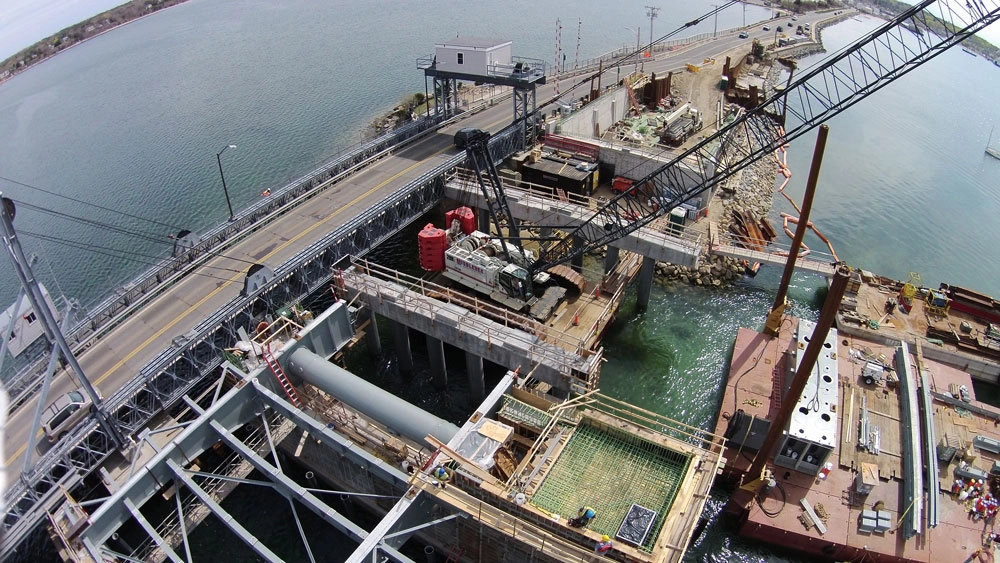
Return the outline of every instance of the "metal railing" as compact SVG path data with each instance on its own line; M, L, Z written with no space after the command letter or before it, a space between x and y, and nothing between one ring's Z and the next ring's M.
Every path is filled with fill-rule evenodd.
M537 358L544 358L550 366L559 366L559 372L565 375L572 375L573 367L567 364L567 355L555 353L554 346L582 360L594 354L587 348L586 340L576 338L547 326L543 323L470 295L361 259L356 259L353 268L343 272L344 281L353 289L379 300L389 297L409 312L422 314L433 321L442 313L437 301L456 305L476 314L454 317L459 332L465 334L481 334L489 343L509 341L513 338L522 340L530 362L539 363ZM378 282L390 282L405 290L401 293L394 290L390 296L385 285ZM505 330L501 330L493 323L497 323Z
M521 202L531 206L533 200L570 211L576 210L582 212L593 211L605 204L608 200L601 196L595 197L569 192L560 193L553 188L522 180L519 187L505 185L504 190ZM703 240L703 233L691 230L684 230L674 233L661 229L647 228L642 231L643 236L663 246L668 242L682 242L687 245L701 247ZM479 193L480 188L474 172L464 168L457 168L450 181L465 191L472 191Z
M167 288L216 255L219 250L242 239L340 180L383 156L403 143L413 140L442 124L440 117L431 116L417 120L376 138L356 145L335 156L322 165L272 191L270 196L239 212L234 221L223 223L205 233L200 243L174 256L165 257L132 280L115 289L113 294L94 307L65 336L75 353L85 349L97 338L108 332ZM11 407L14 411L27 400L40 384L39 373L48 359L43 358L18 372L7 384L12 398Z
M560 70L557 75L560 79L573 77L583 74L594 72L604 63L605 68L611 68L606 63L615 63L621 65L632 65L649 60L659 54L670 52L693 43L735 34L745 30L753 26L730 28L713 33L709 32L681 38L660 42L652 46L649 59L644 58L644 52L637 52L636 45L626 45L593 58L583 60L573 68ZM556 68L550 65L547 68L547 76L554 77ZM649 48L648 44L640 47Z

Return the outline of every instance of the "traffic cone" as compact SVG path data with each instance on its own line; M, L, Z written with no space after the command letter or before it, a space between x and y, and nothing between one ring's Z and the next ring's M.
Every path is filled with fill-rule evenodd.
M579 314L577 313L574 314L573 322L573 326L578 326L579 324Z

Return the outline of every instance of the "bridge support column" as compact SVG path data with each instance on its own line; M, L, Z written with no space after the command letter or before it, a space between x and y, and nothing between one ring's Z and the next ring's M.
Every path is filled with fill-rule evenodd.
M575 253L571 261L571 266L577 273L582 273L583 265L583 253ZM587 242L582 238L574 235L573 242L574 249L577 249L583 246Z
M373 311L370 315L369 329L366 338L366 343L369 354L376 358L382 357L382 350L378 327L376 317L376 315Z
M479 209L477 213L478 225L478 230L485 233L489 233L490 231L491 221L490 216L488 211L484 209Z
M620 249L614 246L608 245L605 259L604 270L604 274L609 274L617 265L619 261L619 257Z
M655 259L648 257L643 257L642 265L640 270L639 277L637 304L638 310L647 310L651 291L653 275L655 268Z
M470 405L477 406L484 400L486 393L485 389L483 360L481 356L469 352L465 352L466 370L468 375L469 385Z
M552 236L552 228L550 227L540 227L540 237L543 239L547 238Z
M428 334L425 334L426 342L434 385L439 388L443 388L447 386L447 375L446 364L444 354L443 341Z
M413 372L414 368L409 337L409 330L407 326L399 322L393 321L392 327L396 351L399 363L399 368L401 373L409 374Z

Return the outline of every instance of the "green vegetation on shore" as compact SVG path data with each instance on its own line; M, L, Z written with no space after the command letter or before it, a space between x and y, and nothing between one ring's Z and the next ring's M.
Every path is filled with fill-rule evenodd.
M1000 48L977 36L973 35L961 43L967 49L995 61L1000 60ZM876 14L895 15L911 8L911 5L897 0L864 0L864 4L871 7ZM940 36L947 30L955 30L953 25L938 18L925 10L927 26L930 32ZM926 32L927 28L920 31Z
M8 78L64 50L90 38L149 14L181 3L187 0L132 0L117 7L59 31L12 56L0 63L0 80Z

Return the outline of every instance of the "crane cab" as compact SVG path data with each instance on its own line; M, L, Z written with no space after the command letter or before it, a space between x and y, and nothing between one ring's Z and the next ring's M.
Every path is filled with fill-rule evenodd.
M533 291L531 280L528 279L528 272L523 268L512 264L508 264L500 270L497 280L497 290L512 298L525 302L531 299Z

